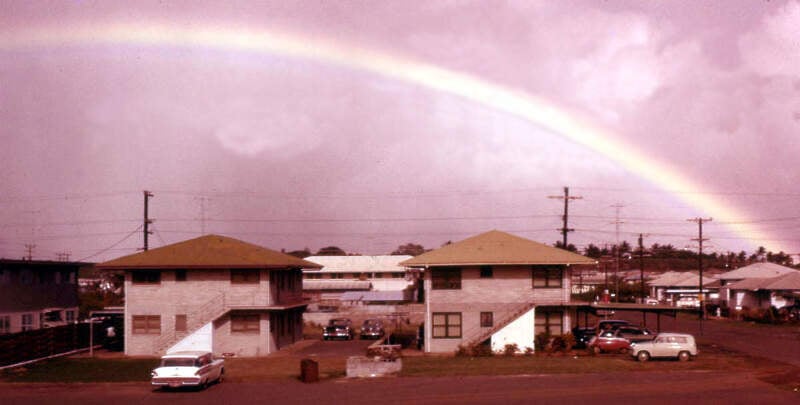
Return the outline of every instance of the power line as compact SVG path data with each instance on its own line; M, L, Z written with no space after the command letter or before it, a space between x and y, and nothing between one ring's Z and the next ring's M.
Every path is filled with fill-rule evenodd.
M124 237L118 241L108 247L97 252L91 255L85 257L77 261L82 262L96 256L104 253L114 248L129 238L143 228L143 225L139 225L138 227L129 233Z

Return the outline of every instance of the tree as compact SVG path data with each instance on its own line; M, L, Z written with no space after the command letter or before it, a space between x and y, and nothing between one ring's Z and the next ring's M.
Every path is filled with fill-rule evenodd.
M601 257L602 255L602 251L599 247L595 245L590 243L584 250L584 255L588 257L597 259Z
M401 245L395 250L390 255L406 255L417 256L422 254L426 252L426 249L422 245L411 243L406 243L408 244Z
M324 247L319 250L316 254L316 255L321 256L346 256L347 254L345 251L340 248L336 246L327 246L329 247Z
M562 241L556 241L554 245L557 249L558 248L577 253L577 247L573 244L569 243L565 248Z
M303 259L312 255L308 247L307 247L302 250L296 250L288 252L287 254L296 257Z

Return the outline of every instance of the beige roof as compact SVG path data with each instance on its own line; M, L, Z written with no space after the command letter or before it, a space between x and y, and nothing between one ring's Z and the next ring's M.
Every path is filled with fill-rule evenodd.
M733 283L728 287L732 290L796 290L800 291L800 272L792 272L777 277L769 278L754 278L746 279Z
M595 260L584 256L536 242L500 231L493 230L443 247L402 262L399 264L409 267L438 266L489 265L537 265L560 264L596 264Z
M697 286L699 283L699 273L690 271L682 272L669 271L651 280L648 284L652 286L665 287L680 287ZM708 286L717 280L712 277L707 277L703 276L703 282L704 286Z
M795 269L768 262L759 262L724 273L720 275L720 279L727 280L740 280L750 278L770 278L779 276L784 274L798 272Z
M140 269L147 268L152 269L175 268L320 268L317 264L259 246L231 238L217 235L208 235L169 245L97 264L98 269Z

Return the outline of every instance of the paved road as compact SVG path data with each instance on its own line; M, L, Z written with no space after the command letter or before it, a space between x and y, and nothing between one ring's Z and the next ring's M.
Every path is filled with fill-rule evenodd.
M306 384L293 380L277 380L260 383L224 383L199 392L165 392L151 389L147 383L125 384L0 384L0 396L4 405L29 404L89 405L122 403L159 404L179 405L184 404L234 404L265 403L288 404L378 404L382 403L403 404L557 404L561 405L595 403L689 403L762 404L796 403L800 397L798 393L778 389L745 373L701 372L651 373L616 373L581 375L555 375L499 377L390 378L369 380L344 379L311 384Z
M800 367L800 326L748 325L739 321L734 321L726 319L710 319L700 322L698 318L684 316L676 318L661 315L660 319L661 331L683 332L690 333L700 338L704 341L710 341L723 347L748 354L790 364L794 366ZM641 313L636 312L618 311L613 317L628 320L639 325L643 322ZM649 314L646 323L647 327L655 330L658 324L655 314Z
M332 341L316 341L297 350L293 350L293 354L297 356L331 357L362 356L366 353L366 348L376 342L373 340L362 340L357 339L349 341L342 341L338 340Z

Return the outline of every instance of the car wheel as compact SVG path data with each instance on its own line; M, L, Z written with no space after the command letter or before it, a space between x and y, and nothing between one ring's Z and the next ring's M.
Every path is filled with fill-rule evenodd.
M594 346L592 349L592 353L596 355L597 355L601 354L602 351L599 346Z
M636 358L637 356L638 361L643 362L645 362L649 360L651 356L650 355L647 351L640 351L642 352L638 352Z
M678 360L684 362L689 360L691 356L689 352L685 351L681 351L678 355Z
M220 372L220 374L216 381L217 384L222 383L224 380L224 370L223 368Z

